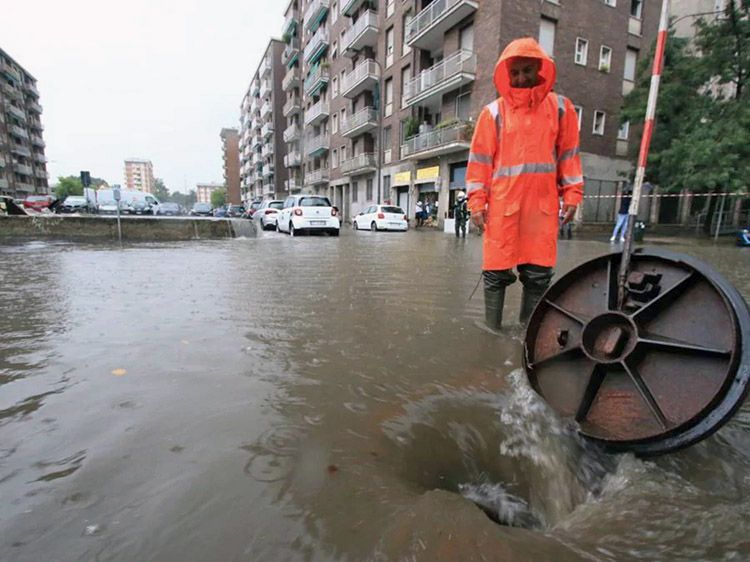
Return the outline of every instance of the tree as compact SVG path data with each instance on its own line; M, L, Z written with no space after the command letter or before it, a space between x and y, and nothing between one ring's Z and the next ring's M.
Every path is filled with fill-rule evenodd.
M83 187L80 178L76 176L69 176L65 177L61 176L58 179L58 184L54 187L54 191L57 198L62 201L67 197L71 195L83 195Z
M217 189L211 192L211 203L214 208L223 207L226 203L226 190L223 188Z
M155 178L152 192L154 196L161 201L167 201L169 198L169 191L161 178Z
M171 193L168 200L179 204L186 208L190 208L197 200L197 196L195 190L191 190L188 194L186 194L176 191Z

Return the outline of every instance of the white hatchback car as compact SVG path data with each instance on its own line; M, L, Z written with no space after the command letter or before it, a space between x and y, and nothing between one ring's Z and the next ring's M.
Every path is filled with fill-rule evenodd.
M262 230L266 230L268 228L275 228L277 223L277 218L278 214L283 207L284 201L280 200L264 200L254 213L252 219L257 222Z
M387 230L404 231L408 230L408 220L403 210L399 206L383 205L372 205L364 210L353 218L353 227L357 230L370 230L374 231Z
M277 232L289 232L293 237L303 232L312 232L316 231L327 232L334 236L338 236L340 231L340 221L337 209L332 206L328 197L320 195L292 195L284 201L283 207L277 216Z

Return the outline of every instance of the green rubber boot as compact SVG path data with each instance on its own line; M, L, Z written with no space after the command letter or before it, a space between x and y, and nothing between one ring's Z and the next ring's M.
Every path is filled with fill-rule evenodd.
M498 331L501 329L505 294L505 289L504 287L490 290L485 288L484 292L485 308L485 320L487 327L494 331Z

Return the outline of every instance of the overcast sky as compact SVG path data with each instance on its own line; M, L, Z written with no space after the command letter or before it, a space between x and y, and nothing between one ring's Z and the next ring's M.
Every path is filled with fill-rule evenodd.
M50 184L54 184L60 175L77 175L82 169L111 183L124 183L124 159L132 156L152 160L155 176L163 178L169 190L192 190L197 182L223 181L220 128L239 126L239 104L271 36L280 37L286 0L130 0L126 2L107 0L43 0L24 2L3 1L0 46L38 80Z

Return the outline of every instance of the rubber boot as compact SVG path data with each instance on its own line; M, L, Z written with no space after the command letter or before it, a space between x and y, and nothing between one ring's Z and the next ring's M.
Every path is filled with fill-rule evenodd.
M522 294L521 309L520 307L519 320L520 324L524 326L526 325L532 313L544 292L546 288L530 288L524 287Z
M505 294L505 287L489 289L485 288L484 292L485 312L485 320L487 327L494 331L498 331L501 329Z
M526 325L534 309L549 285L554 273L552 268L530 264L518 265L519 276L523 285L523 289L521 305L519 316L519 321L522 326Z

